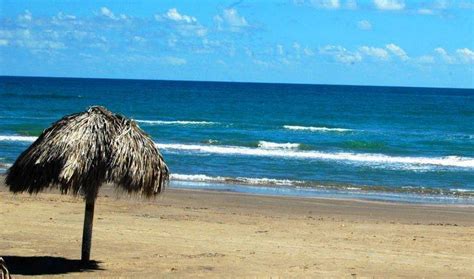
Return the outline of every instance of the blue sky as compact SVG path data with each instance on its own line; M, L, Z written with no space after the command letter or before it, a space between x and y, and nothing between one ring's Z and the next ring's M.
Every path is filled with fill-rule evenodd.
M124 78L302 83L450 87L474 88L474 1L450 1L366 0L224 1L20 1L0 0L0 75L7 75Z

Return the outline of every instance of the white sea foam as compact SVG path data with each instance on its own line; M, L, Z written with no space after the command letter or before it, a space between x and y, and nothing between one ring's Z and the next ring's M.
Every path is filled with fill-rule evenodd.
M52 120L56 118L54 117L41 117L25 116L0 116L1 119L31 119L40 120L38 119L45 120Z
M360 153L335 152L305 151L273 149L254 148L231 146L215 146L188 144L156 144L160 149L167 150L177 150L198 153L206 153L228 155L265 156L263 157L279 157L299 159L331 160L345 162L356 162L381 165L379 164L394 165L398 164L405 165L426 165L450 167L470 168L474 168L474 158L453 156L439 157L420 157L398 156L391 156L382 154Z
M264 149L298 149L300 145L301 144L295 143L279 143L264 141L259 141L258 147Z
M7 135L0 135L0 141L11 141L28 142L34 142L37 138L38 137L30 136L25 136Z
M404 169L411 165L415 168L425 165L432 166L467 168L474 169L474 158L470 157L451 156L441 157L420 157L398 156L391 156L382 154L366 153L329 152L311 151L304 151L288 149L274 149L254 148L234 146L223 146L209 145L187 144L157 143L156 146L163 150L172 150L185 151L195 153L205 153L227 155L236 155L266 157L277 157L299 159L330 160L351 163L357 162L362 163L380 165L401 165ZM0 135L0 141L8 141L31 142L35 141L37 137L25 136Z
M260 178L236 177L209 176L201 174L192 175L184 174L171 174L171 179L174 180L187 181L202 182L233 183L237 183L253 185L282 185L280 186L287 185L287 186L294 185L303 184L303 181L290 180L282 179Z
M217 124L217 122L199 121L195 121L177 120L173 121L157 120L140 120L136 119L135 121L139 123L142 123L152 125L212 125Z
M451 189L450 190L450 191L463 193L467 193L474 192L474 189L463 189L457 188L453 188Z
M7 169L11 167L12 165L13 164L7 163L1 163L0 161L0 169Z
M180 174L176 174L172 173L170 177L173 180L194 181L203 182L213 181L220 182L226 181L224 177L213 177L205 175L200 174L194 175Z
M286 129L293 130L305 131L318 132L348 132L353 131L352 129L342 128L337 128L321 127L303 126L286 125L282 126Z
M347 187L344 189L351 190L360 190L363 188L357 187Z

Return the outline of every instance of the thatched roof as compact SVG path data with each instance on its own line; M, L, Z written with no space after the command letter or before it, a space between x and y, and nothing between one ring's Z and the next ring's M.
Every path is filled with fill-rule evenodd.
M7 173L6 183L12 192L23 192L36 193L48 187L58 186L63 193L83 194L88 197L95 197L101 184L110 182L130 193L138 193L149 197L162 191L169 180L169 172L162 156L157 149L153 141L139 128L135 122L120 115L114 114L103 107L96 106L89 109L85 112L65 116L43 132L35 142L26 150L22 153Z

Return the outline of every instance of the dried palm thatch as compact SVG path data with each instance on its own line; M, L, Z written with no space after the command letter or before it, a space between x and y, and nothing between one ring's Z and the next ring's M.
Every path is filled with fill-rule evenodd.
M75 194L82 193L86 197L95 197L100 186L104 183L111 182L130 193L139 193L149 197L162 191L168 180L169 172L161 154L157 150L153 142L133 121L112 113L104 108L95 106L85 112L65 116L43 132L37 140L26 150L19 157L9 170L6 181L12 192L23 192L36 193L46 188L58 185L63 193L71 192Z
M93 106L85 112L65 116L43 132L35 142L26 150L22 153L7 173L6 183L12 192L23 192L36 193L46 188L58 186L62 193L82 194L86 201L86 213L84 227L82 260L89 261L94 203L101 185L110 182L130 193L137 193L149 197L161 192L169 181L169 171L162 156L156 148L152 140L139 128L135 122L120 115L114 114L103 107Z

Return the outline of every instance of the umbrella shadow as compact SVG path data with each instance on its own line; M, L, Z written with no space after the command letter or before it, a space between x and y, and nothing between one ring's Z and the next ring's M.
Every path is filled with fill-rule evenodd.
M104 270L99 265L100 262L94 261L85 264L78 260L74 260L61 257L39 256L2 256L11 275L45 275L62 274L74 272L83 272L97 270Z

